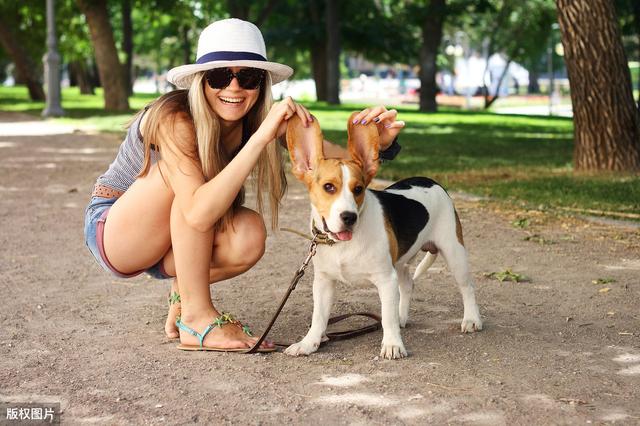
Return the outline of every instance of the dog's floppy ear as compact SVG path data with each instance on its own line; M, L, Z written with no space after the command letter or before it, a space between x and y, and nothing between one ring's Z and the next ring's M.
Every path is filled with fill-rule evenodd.
M307 178L311 176L311 172L315 169L318 163L323 157L323 135L318 122L316 118L305 128L299 116L295 115L287 121L287 128L286 137L288 149L292 164L292 171L296 178L303 181Z
M353 112L348 120L348 150L352 159L360 164L365 174L366 182L367 186L376 173L379 165L379 136L377 128L374 123L369 123L365 125L352 123L354 117L359 112Z

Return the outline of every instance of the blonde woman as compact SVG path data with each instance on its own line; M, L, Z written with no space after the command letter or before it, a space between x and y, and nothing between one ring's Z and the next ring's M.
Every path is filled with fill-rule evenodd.
M168 337L181 339L179 348L187 350L244 350L255 342L249 330L233 317L216 309L212 303L209 285L241 274L257 263L264 253L266 233L263 217L263 196L268 197L273 227L277 225L278 207L286 188L281 145L274 141L285 133L287 120L296 114L308 123L313 119L306 109L289 98L274 104L271 97L271 85L287 79L293 72L289 66L267 61L264 42L260 30L251 23L236 19L227 19L210 24L200 35L196 63L177 67L169 71L167 78L180 89L162 96L135 117L114 161L106 173L98 178L85 215L85 240L97 261L103 268L120 277L130 277L145 272L158 279L174 278L165 330ZM404 124L395 120L396 113L380 107L362 111L357 119L365 122L373 120L380 124L382 147L389 147ZM244 183L252 174L258 202L258 213L243 206ZM330 156L346 156L345 150L327 142L325 151ZM264 342L261 351L274 351L273 343Z

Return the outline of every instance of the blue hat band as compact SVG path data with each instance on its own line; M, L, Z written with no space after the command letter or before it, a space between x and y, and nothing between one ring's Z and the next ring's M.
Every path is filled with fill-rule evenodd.
M267 59L261 55L256 53L250 52L221 51L220 51L208 53L197 59L196 64L203 64L208 62L217 61L238 61L242 60L263 61L267 61Z

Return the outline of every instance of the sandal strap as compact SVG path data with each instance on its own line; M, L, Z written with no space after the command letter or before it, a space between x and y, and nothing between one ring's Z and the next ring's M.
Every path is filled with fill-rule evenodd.
M202 333L199 333L182 322L180 316L176 320L176 326L180 329L198 338L199 340L200 347L203 347L203 343L206 336L210 331L217 327L221 328L223 326L227 324L232 324L241 328L244 333L251 337L252 333L248 326L243 325L240 321L236 320L230 313L223 313L215 319L212 323L208 325Z
M179 293L175 291L171 291L169 296L168 299L169 304L171 305L176 304L181 302L181 299Z

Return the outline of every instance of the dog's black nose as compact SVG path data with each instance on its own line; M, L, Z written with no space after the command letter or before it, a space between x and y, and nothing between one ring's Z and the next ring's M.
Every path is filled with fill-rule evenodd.
M345 211L340 214L341 219L345 225L350 226L352 225L356 222L357 218L357 214L353 212Z

